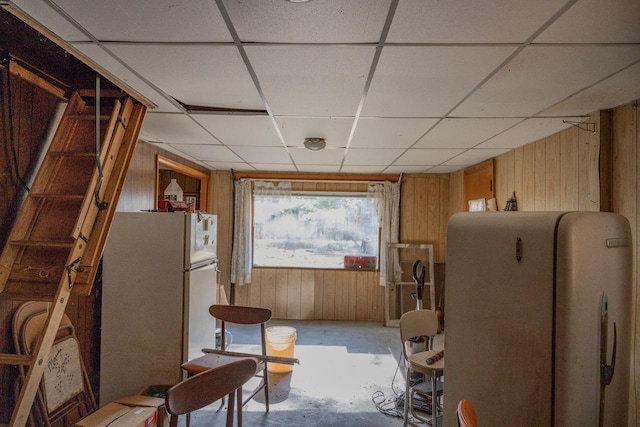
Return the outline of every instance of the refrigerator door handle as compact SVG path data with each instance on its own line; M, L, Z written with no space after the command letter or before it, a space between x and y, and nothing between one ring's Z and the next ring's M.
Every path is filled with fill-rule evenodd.
M614 331L611 365L606 364L606 353L601 361L601 385L604 386L609 385L611 382L614 374L615 368L616 355L617 339L617 333L616 324L614 321L613 326L613 333Z
M213 258L215 259L208 259L196 262L191 263L189 268L184 270L185 272L187 271L191 271L212 265L217 263L217 259Z

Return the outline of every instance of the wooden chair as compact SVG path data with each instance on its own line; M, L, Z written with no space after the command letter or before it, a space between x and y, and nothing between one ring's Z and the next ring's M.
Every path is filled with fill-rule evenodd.
M458 404L457 411L456 413L459 427L477 427L477 420L475 410L473 405L467 400L462 399Z
M266 356L266 340L265 325L271 318L272 314L271 310L265 308L229 305L212 305L209 309L210 314L221 321L221 350L226 351L226 327L228 323L248 325L259 325L260 329L261 343L261 356ZM239 359L246 358L246 355L240 356L234 355L231 351L227 354L207 354L192 361L187 362L181 366L191 375L213 368L227 364ZM260 390L264 390L266 412L269 412L269 393L267 363L263 360L257 359L255 375L262 378L261 382L252 393L241 405L243 406L255 396ZM233 399L233 395L229 395L230 401Z
M231 363L201 372L175 385L168 390L165 401L167 410L170 415L170 427L177 427L179 415L188 414L202 408L226 396L235 394L238 402L242 402L242 385L253 377L256 371L256 361L252 359L240 359ZM234 413L233 400L230 399L227 414L226 427L233 427ZM237 410L238 427L242 426L242 405L238 403Z
M429 421L415 412L413 406L414 394L418 393L431 402L432 426L436 426L438 418L438 396L442 395L443 388L442 382L437 380L443 374L444 366L444 357L440 358L432 363L426 361L440 352L433 351L433 337L437 334L438 326L437 314L431 310L412 310L402 315L400 319L400 332L403 352L406 368L406 382L404 408L404 425L415 425L409 418L409 411L418 420L425 422ZM427 337L427 351L421 351L411 354L408 350L410 340L417 337ZM430 380L410 386L412 373L424 374Z
M96 410L97 406L82 359L80 350L73 326L68 316L63 315L49 358L48 362L29 417L29 424L33 426L70 426L83 417ZM13 314L12 331L16 353L28 355L34 351L43 330L50 307L48 302L29 301L23 304ZM18 393L27 373L24 366L20 366L15 392Z

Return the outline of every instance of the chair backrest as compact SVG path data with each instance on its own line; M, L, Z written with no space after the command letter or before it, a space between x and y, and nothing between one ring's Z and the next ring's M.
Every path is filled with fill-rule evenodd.
M266 308L245 306L225 305L212 305L209 309L210 314L217 319L220 319L221 321L239 324L245 324L247 325L265 323L272 318L272 311Z
M33 425L47 425L58 424L62 419L66 424L79 419L98 408L97 407L82 359L79 343L75 335L74 327L66 313L62 318L50 353L49 358L36 398L37 404L33 406L29 421ZM43 332L50 309L50 304L45 302L30 301L23 304L14 312L12 325L14 342L17 353L30 355L34 351ZM21 383L26 376L26 369L20 366L20 374L17 381Z
M413 310L403 314L400 319L400 332L403 351L405 358L407 357L405 343L410 339L414 337L432 337L437 334L438 326L438 321L437 314L432 310Z
M256 370L256 363L254 359L246 358L202 372L175 385L168 390L165 401L167 410L172 415L172 424L179 415L190 413L206 406L224 397L238 389L254 375Z
M457 413L458 423L459 427L477 427L477 420L475 410L472 404L467 400L462 399L458 404Z
M225 305L211 305L208 312L215 318L221 320L221 349L226 350L226 322L247 325L260 325L262 354L266 356L266 344L265 325L271 318L272 314L271 310L266 308L245 306Z

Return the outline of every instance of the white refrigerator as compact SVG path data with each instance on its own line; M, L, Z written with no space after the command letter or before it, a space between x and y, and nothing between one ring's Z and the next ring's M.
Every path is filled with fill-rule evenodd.
M181 363L202 355L201 348L215 346L215 320L208 312L209 306L216 303L216 287L218 276L216 249L217 233L217 217L213 215L183 212L160 213L146 212L115 213L103 255L103 269L100 368L100 406L117 398L139 393L150 385L171 385L183 379Z
M467 399L474 405L480 426L627 426L630 393L631 309L632 240L628 221L618 214L595 212L485 212L456 214L450 220L447 231L447 273L445 285L445 317L444 426L456 427L456 406L461 399Z

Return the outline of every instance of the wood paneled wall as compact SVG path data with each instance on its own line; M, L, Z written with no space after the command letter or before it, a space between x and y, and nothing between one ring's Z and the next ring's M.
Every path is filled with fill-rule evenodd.
M640 341L640 319L638 319L638 308L640 304L640 293L637 288L640 281L640 255L638 250L640 239L640 212L639 205L640 197L638 188L640 183L640 152L639 148L640 138L640 115L637 101L615 109L612 118L612 138L613 160L612 195L611 200L613 211L622 214L629 220L634 241L633 292L632 298L634 324L632 328L635 332L632 359L633 366L632 373L632 387L634 391L640 390L640 355L638 346ZM640 396L636 395L635 403L629 424L635 426L640 422Z
M496 158L495 168L496 194L498 208L503 209L507 200L515 192L519 211L546 211L567 210L600 211L600 191L599 168L600 140L609 138L608 113L593 113L587 122L595 124L596 133L573 127L530 144L518 148Z
M379 285L379 271L358 271L254 268L252 278L253 283L235 288L235 304L258 305L272 308L275 318L292 319L353 320L384 321L384 288ZM434 260L439 263L445 258L444 234L449 215L449 177L445 175L408 174L403 176L401 187L400 240L407 243L434 243ZM310 183L304 183L301 189L327 191L365 191L367 187L362 184ZM223 271L224 283L228 287L228 272ZM214 207L218 201L214 191ZM221 244L225 237L218 235ZM221 260L225 254L220 253Z

